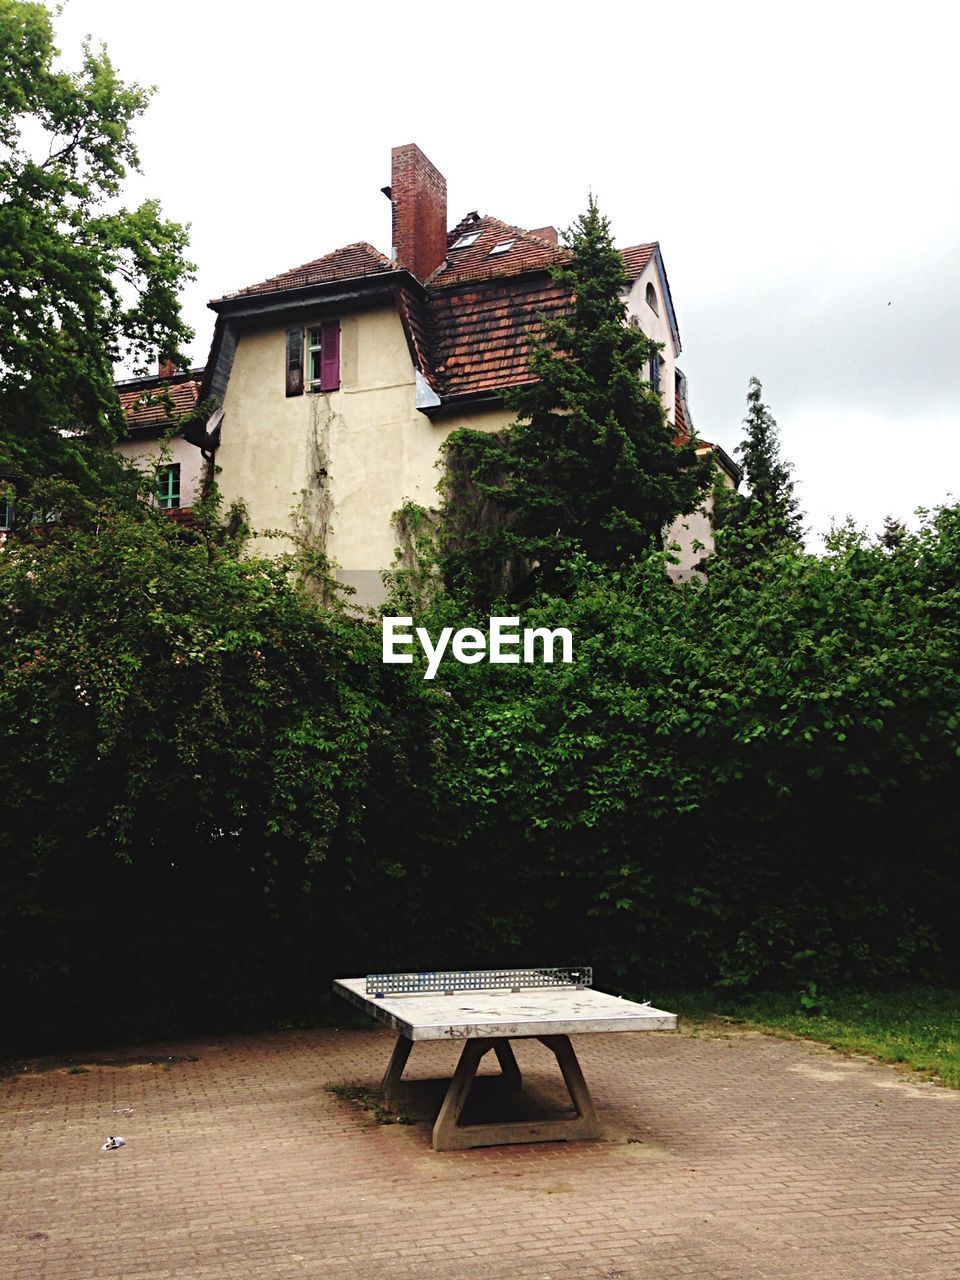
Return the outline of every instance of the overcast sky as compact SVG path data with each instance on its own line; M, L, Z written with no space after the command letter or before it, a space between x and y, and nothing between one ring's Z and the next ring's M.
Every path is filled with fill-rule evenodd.
M755 3L687 2L583 5L392 3L289 0L272 6L225 0L70 0L57 25L62 52L71 63L86 32L105 42L122 76L158 86L138 134L144 173L133 192L160 197L166 215L189 223L197 281L184 298L185 314L197 332L192 359L204 363L213 325L206 300L360 239L390 252L390 206L379 189L390 181L390 146L416 141L447 178L451 226L472 208L521 226L570 225L593 189L621 245L659 239L677 310L695 427L731 452L740 439L749 376L760 377L814 533L848 512L869 528L960 493L960 171L957 161L960 7L952 3Z

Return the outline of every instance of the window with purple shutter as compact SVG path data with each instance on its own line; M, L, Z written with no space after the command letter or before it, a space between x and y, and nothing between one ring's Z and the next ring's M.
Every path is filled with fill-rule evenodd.
M330 391L338 389L340 384L340 343L339 322L334 320L325 322L308 330L309 345L308 352L309 387L310 391Z
M302 394L304 389L303 370L303 330L299 328L288 328L286 338L286 397Z
M337 320L324 322L321 326L321 349L320 368L321 390L330 391L338 389L340 385L340 326Z

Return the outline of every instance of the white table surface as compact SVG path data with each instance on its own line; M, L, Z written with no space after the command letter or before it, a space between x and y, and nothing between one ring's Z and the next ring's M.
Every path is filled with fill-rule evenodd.
M677 1015L589 988L535 988L516 992L505 990L458 992L451 994L391 994L379 998L366 994L366 978L337 978L333 984L334 992L412 1041L583 1034L591 1032L676 1030Z

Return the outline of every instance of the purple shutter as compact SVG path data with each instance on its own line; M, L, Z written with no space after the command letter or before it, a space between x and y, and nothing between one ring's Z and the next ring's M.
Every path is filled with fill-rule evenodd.
M320 365L321 390L330 391L338 389L340 385L340 328L337 320L323 322L321 326L321 352Z
M286 345L286 397L303 394L304 386L303 363L303 332L301 328L291 328L287 330Z

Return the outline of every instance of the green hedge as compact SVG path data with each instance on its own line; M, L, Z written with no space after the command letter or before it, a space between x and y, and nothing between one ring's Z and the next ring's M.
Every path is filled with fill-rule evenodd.
M572 666L462 666L447 659L433 683L417 668L382 665L379 626L326 604L289 561L248 558L204 523L183 530L158 516L104 509L75 514L0 552L0 849L0 953L4 1025L17 1048L41 1048L308 1019L323 1009L330 975L384 967L593 961L600 980L635 992L712 982L744 988L956 976L960 511L944 509L891 552L848 533L822 557L783 553L739 571L717 562L706 584L670 585L659 555L619 575L570 564L565 595L533 602L523 623L569 626L576 640ZM420 620L431 629L471 622L457 602L442 596Z

